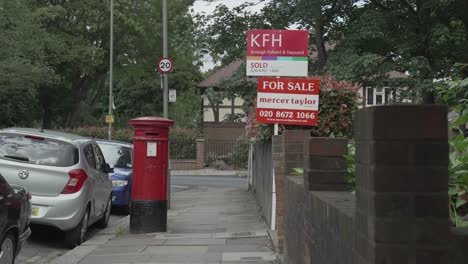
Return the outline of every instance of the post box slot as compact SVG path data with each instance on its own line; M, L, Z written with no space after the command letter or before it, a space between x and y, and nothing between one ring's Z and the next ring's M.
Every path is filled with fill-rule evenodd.
M158 132L146 132L146 135L149 136L156 136L154 137L160 136L160 133Z

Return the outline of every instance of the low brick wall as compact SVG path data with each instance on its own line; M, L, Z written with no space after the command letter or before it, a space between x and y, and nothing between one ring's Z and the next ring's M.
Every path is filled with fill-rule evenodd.
M171 160L170 162L170 166L171 170L189 170L198 169L197 162L197 160Z
M453 228L451 229L452 239L452 244L451 248L453 249L452 255L452 259L450 263L460 264L464 264L468 263L468 228Z
M342 155L345 151L344 139L323 139L311 138L306 141L304 169L304 176L287 176L284 187L284 220L285 236L284 263L290 264L468 264L468 229L450 228L448 201L448 173L447 112L445 108L438 106L386 106L361 109L357 115L355 134L356 138L356 196L345 190L344 165Z
M204 167L205 163L205 140L203 139L197 139L196 142L196 159L171 159L170 162L170 169L175 170L186 170L201 169Z
M355 228L354 216L355 212L355 196L348 192L341 192L319 191L305 192L304 181L299 177L290 175L287 179L286 188L288 194L286 199L285 210L286 219L285 232L287 234L285 242L285 263L341 264L355 263L353 258L354 254Z

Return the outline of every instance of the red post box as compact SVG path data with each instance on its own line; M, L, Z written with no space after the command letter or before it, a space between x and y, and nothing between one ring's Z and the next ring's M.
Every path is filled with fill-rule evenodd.
M143 117L130 120L130 123L134 128L134 136L133 140L134 150L133 175L132 184L132 196L130 218L130 232L135 233L167 232L167 187L168 173L169 151L168 145L169 135L169 127L173 125L173 120L156 117Z

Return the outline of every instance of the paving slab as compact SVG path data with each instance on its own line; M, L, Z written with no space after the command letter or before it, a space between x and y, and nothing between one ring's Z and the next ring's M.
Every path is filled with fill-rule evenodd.
M206 254L208 251L208 246L185 246L181 247L173 246L149 246L145 248L145 250L141 253L149 255L165 256L169 255L184 256L197 256Z
M173 234L163 233L158 233L157 235L156 233L156 238L161 239L186 239L193 238L206 239L213 238L214 233L188 233L190 234L184 233Z
M129 246L138 246L159 245L163 245L166 241L165 239L147 238L137 238L133 239L128 237L126 238L121 238L113 239L109 241L104 245L102 246L106 247L110 247Z
M87 256L80 261L79 264L128 264L136 262L147 262L153 257L149 255L133 254L125 254L127 255L121 254L123 255L101 255L97 256L95 255ZM71 263L75 263L73 262L68 262Z
M270 261L274 261L276 258L273 252L238 252L232 253L228 252L230 253L223 253L222 256L222 261L225 262L231 262L235 261L246 262Z
M164 243L165 246L178 246L197 245L225 245L227 240L223 239L201 239L197 238L199 239L171 239Z
M267 230L267 226L260 215L259 209L252 193L243 190L230 188L197 188L175 193L171 203L172 209L168 213L168 232L162 233L138 234L129 234L129 217L121 221L120 226L105 230L93 239L62 256L56 264L86 264L90 263L103 264L135 263L148 264L178 264L183 263L200 264L273 263L276 259Z

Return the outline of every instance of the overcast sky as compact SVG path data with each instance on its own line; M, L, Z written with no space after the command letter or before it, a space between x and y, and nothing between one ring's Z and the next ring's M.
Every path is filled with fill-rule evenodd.
M195 12L198 13L202 12L209 13L213 12L216 6L220 4L223 4L231 8L235 7L247 2L256 3L256 5L252 7L251 6L248 10L254 11L258 11L265 6L266 1L258 0L220 0L209 2L204 1L200 0L196 0L193 6Z
M265 5L269 1L253 0L220 0L208 2L201 0L196 0L193 6L194 13L204 13L208 14L212 13L215 9L218 4L223 4L231 8L236 7L242 4L248 2L255 3L257 4L247 9L254 12L260 11ZM202 71L206 71L214 67L214 63L212 62L212 58L209 56L205 56L203 63Z

